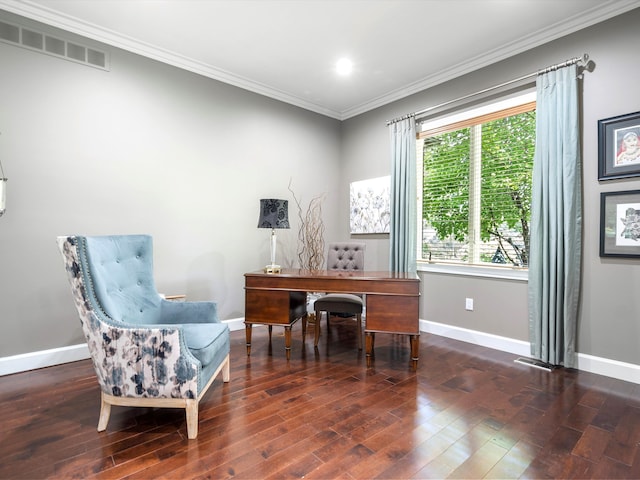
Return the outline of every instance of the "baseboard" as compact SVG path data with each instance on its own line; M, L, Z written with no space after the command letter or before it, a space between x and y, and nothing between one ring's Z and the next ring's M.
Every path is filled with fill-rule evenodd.
M89 352L86 344L75 345L33 352L0 358L0 376L12 374L80 360L89 358Z
M225 323L229 326L230 331L242 330L245 328L244 321L244 317L239 318L226 320L222 322Z
M640 385L640 365L636 365L600 357L595 357L590 355L578 353L578 369L626 381Z
M89 352L86 344L75 345L33 352L6 357L0 357L0 376L8 375L46 367L56 365L72 362L89 358ZM228 324L231 331L244 329L244 318L224 320L223 322Z
M420 320L420 330L426 332L465 342L490 348L515 354L521 356L530 356L530 343L528 342L467 329L425 320Z
M529 357L531 354L529 342L509 338L439 323L420 319L420 330L425 332L490 348L511 353L515 355ZM632 364L615 360L578 353L577 357L579 370L601 375L633 383L640 384L640 365Z
M525 357L530 356L530 342L523 341L425 320L420 320L420 331L502 351ZM89 358L89 353L85 344L80 344L0 358L0 376L8 375ZM604 358L578 353L578 369L584 371L602 375L633 383L640 384L640 365L632 364ZM228 324L231 331L242 330L244 326L244 317L222 321Z

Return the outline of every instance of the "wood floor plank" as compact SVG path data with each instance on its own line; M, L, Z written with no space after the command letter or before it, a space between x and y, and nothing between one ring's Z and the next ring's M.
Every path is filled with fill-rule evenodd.
M231 333L231 383L217 380L199 404L199 438L187 441L184 410L114 407L106 432L96 432L100 393L91 362L85 361L0 377L0 479L80 478L121 479L288 478L353 479L390 478L640 478L640 385L565 368L547 372L514 363L513 355L428 334L420 335L420 360L415 371L410 366L408 341L400 335L377 335L373 366L367 369L363 353L358 351L352 325L333 321L329 332L323 324L323 335L317 351L310 336L303 344L299 323L294 328L290 361L285 358L284 335L275 332L270 345L266 328L254 327L252 355L247 358L243 331Z
M486 442L447 477L452 478L463 479L474 478L484 478L506 454L508 450L491 442Z
M324 463L311 453L305 452L305 454L300 458L269 476L264 477L265 480L301 479L303 478L307 478L310 472L316 470Z
M583 433L572 451L573 454L581 457L594 463L598 463L607 447L612 436L611 432L606 431L594 426L589 425Z
M612 438L607 447L604 453L610 458L629 466L633 465L633 460L637 451L640 447L640 409L634 406L628 406L628 407L613 433Z
M520 478L527 469L531 463L539 454L541 448L528 443L524 441L519 441L506 451L506 452L486 474L483 478L494 479L507 479Z

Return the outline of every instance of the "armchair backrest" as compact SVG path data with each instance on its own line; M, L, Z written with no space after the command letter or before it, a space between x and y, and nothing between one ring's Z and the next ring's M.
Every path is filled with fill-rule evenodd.
M153 261L152 238L148 235L120 235L112 236L77 237L78 247L84 254L79 256L85 263L84 267L96 298L100 307L112 320L129 324L155 324L159 322L161 310L161 298L156 289L153 277Z
M364 270L364 255L366 244L353 242L337 242L335 243L330 243L329 245L327 261L327 270Z

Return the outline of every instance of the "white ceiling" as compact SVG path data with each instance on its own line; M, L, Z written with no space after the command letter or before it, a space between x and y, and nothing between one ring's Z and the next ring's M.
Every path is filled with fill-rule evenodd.
M503 59L640 6L639 0L0 0L0 8L63 29L341 120L348 118ZM348 78L335 74L335 61L348 56L354 63L354 71Z

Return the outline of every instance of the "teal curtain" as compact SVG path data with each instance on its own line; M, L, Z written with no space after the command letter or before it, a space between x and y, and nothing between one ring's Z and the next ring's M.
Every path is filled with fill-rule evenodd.
M571 367L576 367L575 345L581 277L582 231L582 198L577 65L570 66L539 75L537 79L537 108L536 145L534 157L529 277L528 289L531 354L535 358L552 365Z
M416 204L416 140L415 117L411 117L389 124L392 163L391 170L391 189L390 248L390 272L416 272L417 215Z

